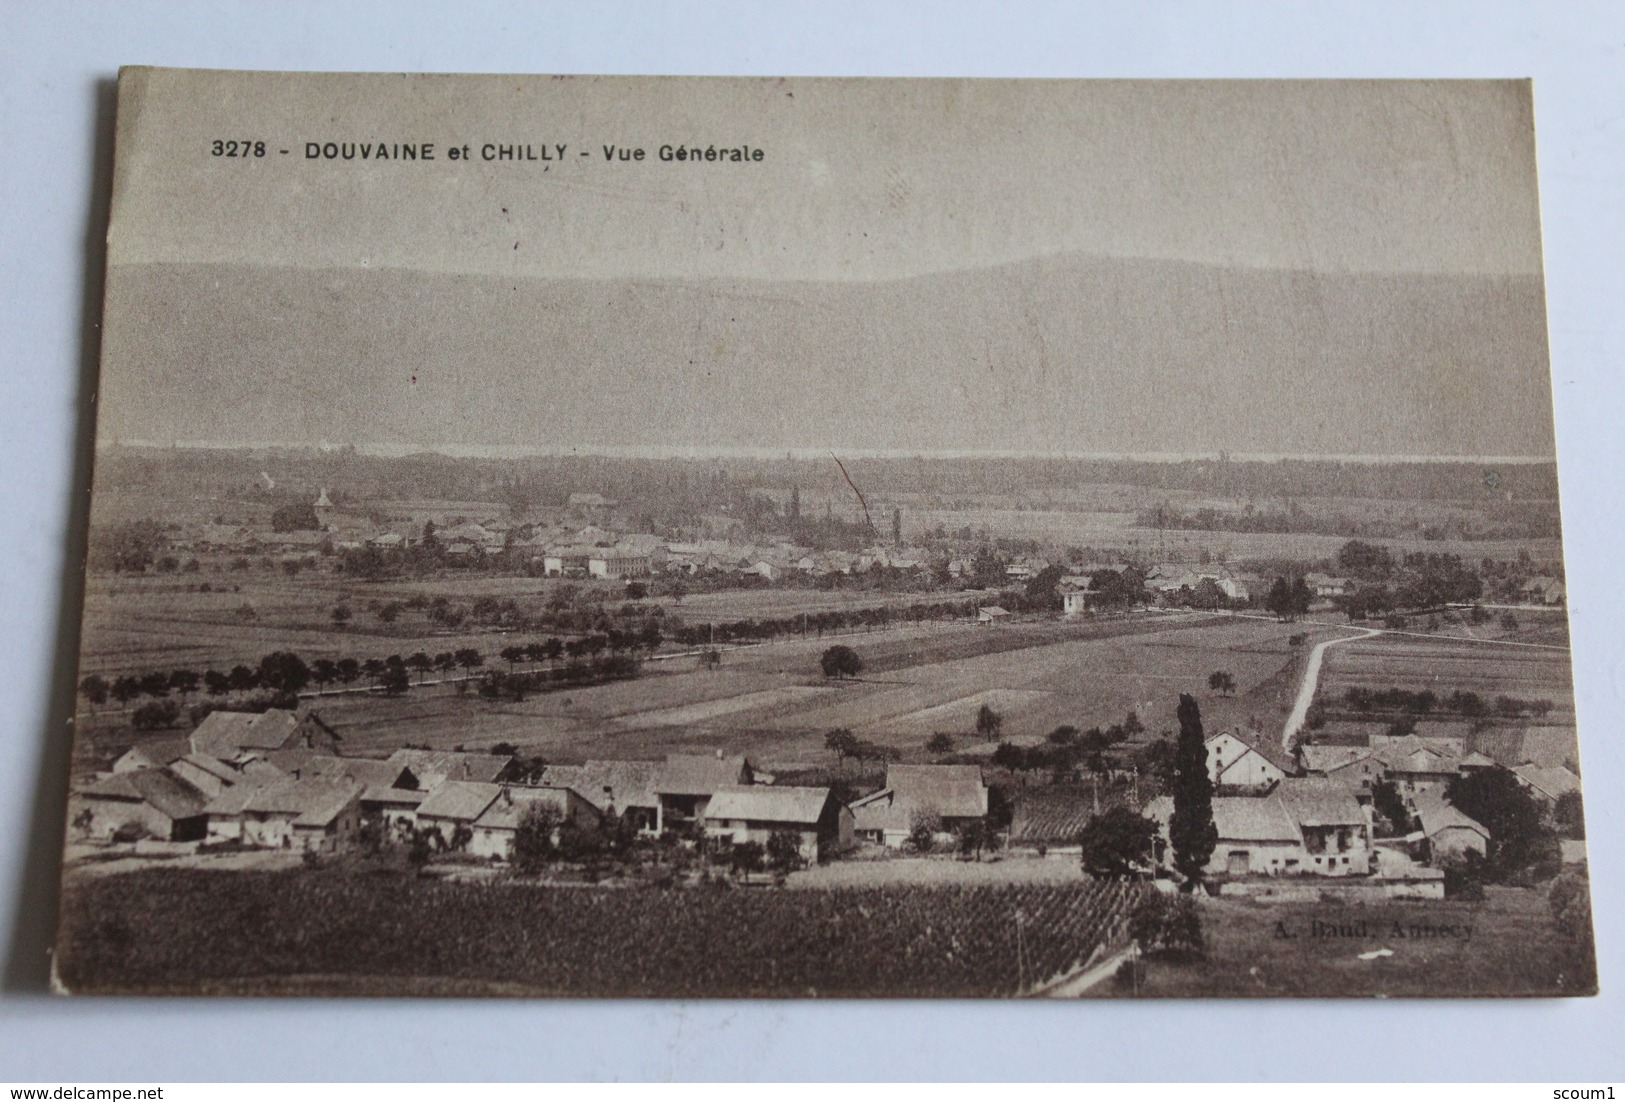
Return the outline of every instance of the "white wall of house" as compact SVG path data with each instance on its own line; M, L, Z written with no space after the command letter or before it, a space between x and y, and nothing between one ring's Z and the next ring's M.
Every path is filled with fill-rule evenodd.
M1207 741L1208 766L1210 777L1215 784L1243 786L1259 786L1271 784L1284 778L1284 771L1270 762L1249 745L1225 731Z

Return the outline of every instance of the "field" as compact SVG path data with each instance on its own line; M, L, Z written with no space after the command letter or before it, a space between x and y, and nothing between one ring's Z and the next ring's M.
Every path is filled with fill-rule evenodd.
M1140 615L1092 623L1052 622L1002 625L928 624L840 637L864 659L866 668L859 679L828 682L818 670L818 656L831 640L809 637L728 651L719 670L702 670L693 658L647 664L640 679L531 696L521 702L457 694L448 686L418 687L398 698L356 693L313 698L312 705L343 737L346 754L385 754L405 743L477 748L504 741L551 758L656 757L671 750L720 748L772 764L829 761L823 734L841 726L917 759L934 730L955 733L960 750L975 749L974 722L980 704L989 703L1004 716L1003 738L1032 743L1063 723L1083 728L1120 722L1133 708L1152 735L1173 728L1178 693L1199 693L1209 728L1255 719L1265 727L1279 723L1291 701L1303 649L1288 646L1287 637L1303 628L1269 621L1189 616ZM1218 668L1231 672L1239 684L1234 698L1207 693L1207 675Z
M622 603L622 590L617 584L491 575L445 576L411 581L365 582L310 568L292 577L256 565L251 570L160 575L92 575L87 582L81 668L107 676L178 668L227 669L238 663L253 665L270 650L292 649L306 658L366 657L475 647L491 655L513 641L505 631L468 625L452 632L438 626L421 610L403 609L393 623L384 623L370 611L373 605L443 597L465 605L481 598L509 599L536 613L562 588L601 595L611 608ZM825 611L977 599L981 591L885 592L862 590L746 589L645 600L643 606L664 608L667 616L689 623L788 618ZM330 618L331 609L341 603L353 609L353 619L340 630Z
M1544 895L1528 889L1490 888L1484 902L1436 901L1390 902L1382 904L1274 903L1226 899L1203 900L1201 909L1209 956L1200 963L1151 962L1140 994L1148 996L1259 997L1421 997L1544 996L1588 993L1563 980L1557 937ZM1314 936L1314 922L1358 932L1363 936ZM1361 961L1360 954L1384 949L1392 954ZM1407 936L1394 936L1396 923Z
M1421 720L1417 733L1479 739L1521 737L1523 749L1513 759L1525 756L1543 765L1557 765L1578 756L1569 652L1563 650L1516 647L1445 638L1429 639L1394 635L1369 638L1327 650L1317 697L1335 712L1326 729L1328 734L1381 733L1391 720L1387 717L1361 722L1338 708L1344 692L1350 687L1424 689L1444 697L1457 690L1473 692L1489 702L1498 696L1551 701L1553 709L1545 718L1495 719L1489 730L1472 733L1470 721L1453 715ZM1534 641L1536 632L1525 632L1507 638Z
M735 888L653 889L551 887L516 883L456 884L398 876L360 877L337 871L239 872L159 869L79 880L65 888L57 974L68 989L85 993L493 994L620 997L973 997L1017 994L1083 965L1097 949L1115 943L1138 886L1095 882L962 887L909 887L784 890Z

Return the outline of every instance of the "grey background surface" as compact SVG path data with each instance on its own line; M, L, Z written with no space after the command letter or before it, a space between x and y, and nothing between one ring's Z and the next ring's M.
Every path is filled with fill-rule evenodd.
M1621 1015L1619 801L1625 794L1618 716L1625 703L1625 591L1617 576L1625 399L1619 388L1625 165L1625 10L1603 5L1374 4L1355 6L1047 5L407 4L44 3L0 1L0 468L0 965L0 1080L563 1079L919 1078L928 1079L1607 1079L1625 1068L1616 1037ZM745 1004L61 1000L42 994L43 953L52 921L71 684L62 662L77 649L77 588L69 564L82 537L111 130L111 80L120 64L283 69L520 72L1160 77L1534 77L1553 383L1603 997L1567 1002L1062 1004L755 1003Z

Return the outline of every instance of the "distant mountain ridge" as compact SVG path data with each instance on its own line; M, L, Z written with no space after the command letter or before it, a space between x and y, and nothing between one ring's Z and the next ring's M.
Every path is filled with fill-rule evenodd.
M1327 273L1214 267L1175 261L1056 256L990 268L872 283L687 280L548 280L356 269L336 271L205 266L127 266L110 273L102 387L103 438L354 443L388 447L824 449L1080 453L1551 456L1554 452L1542 285L1536 276Z

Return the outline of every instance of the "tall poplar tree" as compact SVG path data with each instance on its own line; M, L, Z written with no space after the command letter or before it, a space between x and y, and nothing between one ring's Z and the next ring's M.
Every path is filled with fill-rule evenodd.
M1212 810L1213 786L1209 774L1203 729L1197 702L1191 695L1181 694L1177 713L1180 729L1175 748L1173 786L1173 812L1170 823L1170 837L1176 870L1186 878L1188 889L1201 880L1218 841Z

